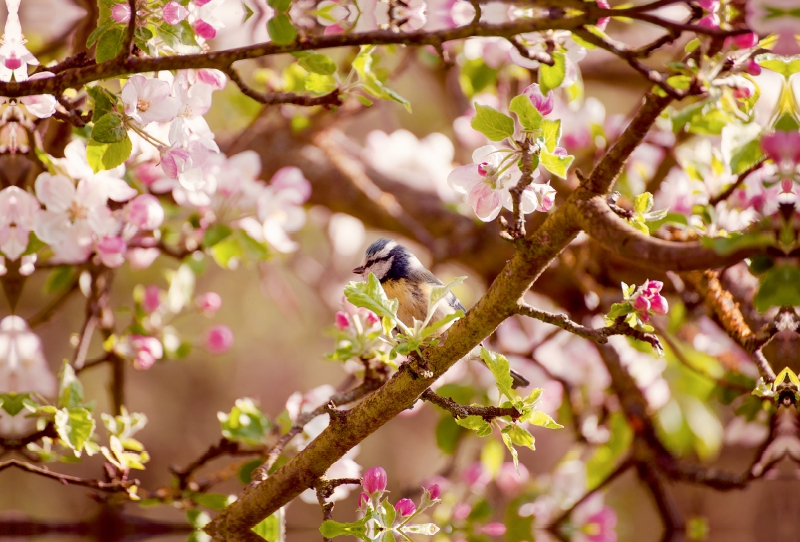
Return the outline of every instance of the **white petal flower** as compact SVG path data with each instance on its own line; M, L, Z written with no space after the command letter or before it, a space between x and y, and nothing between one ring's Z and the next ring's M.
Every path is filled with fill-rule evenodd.
M122 90L122 98L125 105L125 113L137 120L144 125L154 122L170 122L178 115L179 102L171 96L170 84L159 79L149 79L141 75L135 75L127 81Z

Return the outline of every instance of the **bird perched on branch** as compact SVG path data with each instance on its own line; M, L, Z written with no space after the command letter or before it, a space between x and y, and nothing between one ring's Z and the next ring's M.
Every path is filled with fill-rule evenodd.
M397 299L399 303L397 317L406 325L412 327L415 319L424 321L427 315L428 301L432 288L445 285L433 273L423 266L419 260L405 247L388 238L381 238L367 248L363 264L354 269L354 273L365 276L372 272L380 282L388 298ZM438 304L431 323L459 310L467 312L454 293L449 292L444 300ZM511 370L514 388L527 386L531 383L517 372ZM478 347L466 357L480 359Z

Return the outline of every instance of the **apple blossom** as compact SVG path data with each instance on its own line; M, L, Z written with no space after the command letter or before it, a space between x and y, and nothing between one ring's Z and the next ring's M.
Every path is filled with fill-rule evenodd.
M206 84L212 87L213 89L218 90L225 88L227 81L226 75L220 70L204 68L197 70L196 75L199 82Z
M195 298L195 304L206 316L210 316L218 311L222 304L222 299L220 295L215 292L207 292Z
M548 91L546 98L542 93L538 84L535 83L530 85L523 90L523 94L527 96L536 109L540 112L543 117L549 114L553 111L555 98L552 90Z
M150 194L140 194L127 203L122 213L125 220L130 224L139 230L156 230L162 225L164 218L164 211L158 199L154 196Z
M362 486L368 495L374 495L377 493L385 491L387 486L388 480L386 471L381 467L372 467L365 472L362 479Z
M165 293L160 287L154 285L150 285L145 288L141 303L143 309L147 314L151 314L157 311L162 304Z
M449 174L447 181L456 192L466 195L466 201L473 209L478 218L486 222L494 220L498 215L502 207L512 210L512 202L509 190L520 180L521 174L515 163L504 167L500 151L492 145L487 145L476 150L473 154L473 164L458 167ZM523 191L520 203L521 211L526 214L536 211L540 204L533 189L529 186ZM538 176L538 171L534 171L534 177Z
M119 23L126 23L130 21L131 15L131 10L129 4L125 3L115 4L111 9L111 14L113 20Z
M497 522L493 522L484 525L479 528L480 532L490 536L503 536L506 532L506 526L502 523Z
M776 131L761 138L761 147L768 157L774 161L778 167L782 175L791 175L800 163L800 131Z
M145 125L155 122L168 122L176 118L180 104L176 99L171 96L171 89L167 82L159 79L149 78L139 74L130 77L123 87L121 95L125 108L125 113Z
M164 6L162 14L164 21L171 25L176 25L188 17L189 13L188 9L174 0L169 2Z
M226 352L232 347L234 340L233 332L229 326L222 324L217 324L207 330L205 336L205 346L212 354L222 354Z
M39 65L39 61L34 56L25 46L26 41L22 33L18 12L9 8L2 38L2 45L0 45L0 81L9 82L13 76L16 82L28 80L28 65Z
M430 500L438 500L441 494L441 489L439 485L434 483L429 485L426 490L429 494Z
M121 266L125 260L125 255L127 248L127 243L121 237L115 236L107 236L95 242L95 248L98 256L102 264L110 268L115 268Z
M416 506L413 501L407 498L403 498L398 501L394 506L398 514L402 517L407 517L413 515L416 511Z
M663 287L663 282L654 280L647 280L643 285L638 288L630 298L633 308L640 313L642 320L648 322L650 313L658 314L662 315L668 313L668 301L659 293Z
M164 352L162 344L157 338L148 336L136 335L129 335L124 337L115 345L114 350L116 353L124 358L132 360L134 368L138 370L146 370L152 367L155 361L162 359Z
M34 196L15 186L11 186L0 191L0 251L8 258L13 261L19 258L25 251L28 245L29 235L34 228L35 219L40 210L40 204Z

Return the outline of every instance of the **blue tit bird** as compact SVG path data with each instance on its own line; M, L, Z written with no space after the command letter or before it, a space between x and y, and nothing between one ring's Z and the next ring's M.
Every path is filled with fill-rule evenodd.
M365 276L372 272L380 282L388 298L397 299L399 303L397 316L407 326L412 327L414 319L422 321L427 317L428 301L432 287L444 285L432 272L425 268L417 258L407 248L388 238L381 238L367 248L363 264L353 270L353 273ZM444 301L439 303L430 322L436 321L459 310L466 312L465 308L453 293L449 292ZM514 388L527 386L531 383L517 372L511 370ZM478 355L471 354L467 357L474 357L480 359Z

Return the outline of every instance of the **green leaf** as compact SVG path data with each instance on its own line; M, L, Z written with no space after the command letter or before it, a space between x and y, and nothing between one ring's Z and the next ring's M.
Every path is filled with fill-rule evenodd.
M125 34L125 30L118 28L111 28L100 37L96 48L96 62L101 63L112 59L118 55L122 50Z
M15 416L25 408L26 401L30 401L30 393L12 393L14 392L6 394L0 394L0 404L5 411L11 416Z
M393 321L397 321L396 315L399 303L396 299L389 299L379 281L372 272L370 273L366 282L357 282L353 281L347 284L344 289L344 293L347 300L355 306L369 309L381 318L385 317L389 318Z
M510 103L509 110L517 115L519 121L524 131L533 132L540 129L542 122L542 115L533 105L530 99L526 94L514 96Z
M218 412L217 416L221 423L221 431L223 436L229 440L243 442L249 445L260 445L271 425L269 421L250 397L235 400L235 405L229 414Z
M233 232L232 228L224 224L219 223L215 223L206 230L201 244L205 248L209 248L217 244L230 236Z
M654 204L654 199L652 194L648 192L643 193L638 195L634 198L634 208L635 212L640 213L645 213L649 212L652 208Z
M92 121L96 122L102 117L113 110L117 100L116 96L111 93L107 90L98 86L93 86L84 88L94 102Z
M340 523L333 520L327 520L321 525L319 530L323 537L328 538L333 538L339 536L355 536L364 540L367 534L366 522L371 518L371 514L358 521L350 523Z
M566 73L566 56L564 52L554 50L551 54L554 61L554 66L549 66L545 64L540 64L539 70L538 81L541 91L545 96L550 91L560 86L564 80Z
M280 508L279 510L263 520L251 529L251 530L269 542L283 542L285 535L285 513L283 508Z
M513 399L515 396L511 389L513 382L510 372L510 365L507 359L502 355L481 347L481 358L486 364L496 379L498 388L501 394Z
M385 100L392 100L402 104L410 112L410 103L395 92L384 86L378 78L376 74L372 72L372 64L373 60L371 54L375 48L374 44L369 46L362 46L359 53L352 63L352 67L358 74L364 91L374 97Z
M99 118L95 123L91 133L91 139L99 143L115 143L120 142L128 138L127 130L123 124L122 119L117 115L113 113L108 113Z
M552 154L543 149L540 155L540 163L551 173L563 179L566 179L568 169L575 157L571 155L560 155Z
M519 472L518 466L519 462L518 457L518 453L514 446L510 436L505 432L501 432L501 437L504 443L511 454L515 469Z
M61 265L52 270L48 275L47 279L44 286L44 292L47 294L51 294L62 291L72 284L76 275L76 268L73 266Z
M563 428L563 426L554 421L549 415L541 411L537 411L532 414L528 420L530 424L539 426L550 429L556 429Z
M471 121L472 128L482 133L491 141L501 141L514 135L514 122L512 118L493 108L475 103L476 112Z
M291 21L290 17L285 13L279 13L278 15L270 19L267 24L268 33L274 44L279 45L284 45L294 42L297 37L297 32Z
M423 340L437 333L438 330L449 324L453 321L462 318L464 315L464 311L459 310L454 313L449 314L423 329L420 336Z
M492 433L491 425L479 416L468 416L465 418L458 418L454 421L460 426L475 431L479 437L485 437Z
M512 424L503 429L504 431L515 445L527 447L532 450L535 450L535 439L527 429L517 424ZM542 414L538 412L534 414Z
M97 26L90 34L87 39L86 43L86 47L90 48L109 30L117 24L112 18L109 18L103 22L103 24Z
M95 173L104 170L112 169L124 163L130 157L132 150L132 143L126 132L126 136L123 140L113 143L100 143L94 140L90 140L87 147L87 161Z
M214 493L195 493L190 496L192 501L200 506L214 510L221 510L231 502L231 496L226 494Z
M211 520L210 516L205 512L201 510L194 508L186 510L186 516L189 523L193 528L197 529L201 529L207 525Z
M796 55L790 56L771 53L764 53L756 56L755 61L762 67L780 74L787 78L800 71L800 55Z
M94 432L95 428L95 421L88 409L81 407L75 407L71 408L62 408L55 413L55 426L60 439L68 447L75 451L76 455L79 455L88 440Z
M800 305L800 269L793 265L784 264L772 268L762 275L760 287L753 300L753 304L758 311L763 312L772 307L793 306Z
M70 364L64 359L59 376L59 389L57 406L60 408L70 408L82 405L84 397L82 385L76 374Z
M314 52L299 59L298 64L309 72L322 75L332 75L337 72L337 67L335 63L331 58L324 54Z
M337 84L335 78L329 75L323 75L316 73L311 73L305 80L304 87L306 90L322 94L326 94L331 92L337 88Z
M486 470L495 478L499 471L503 463L505 456L505 450L502 444L497 439L489 439L485 443L481 452L481 462Z
M396 511L394 507L388 500L384 500L382 504L382 509L383 515L385 519L384 525L389 526L393 526L396 516Z
M437 445L442 452L449 455L454 454L458 447L459 442L465 433L463 428L458 425L451 415L445 414L437 424L435 432Z
M185 20L176 25L170 25L165 22L156 28L156 34L171 48L180 53L186 53L200 50L200 47L196 40L194 31L188 21Z
M553 153L559 142L562 134L561 125L561 120L557 120L543 119L541 124L542 136L544 139L546 148L549 153Z
M283 13L288 12L291 6L292 0L268 0L268 5L273 8L276 12Z

